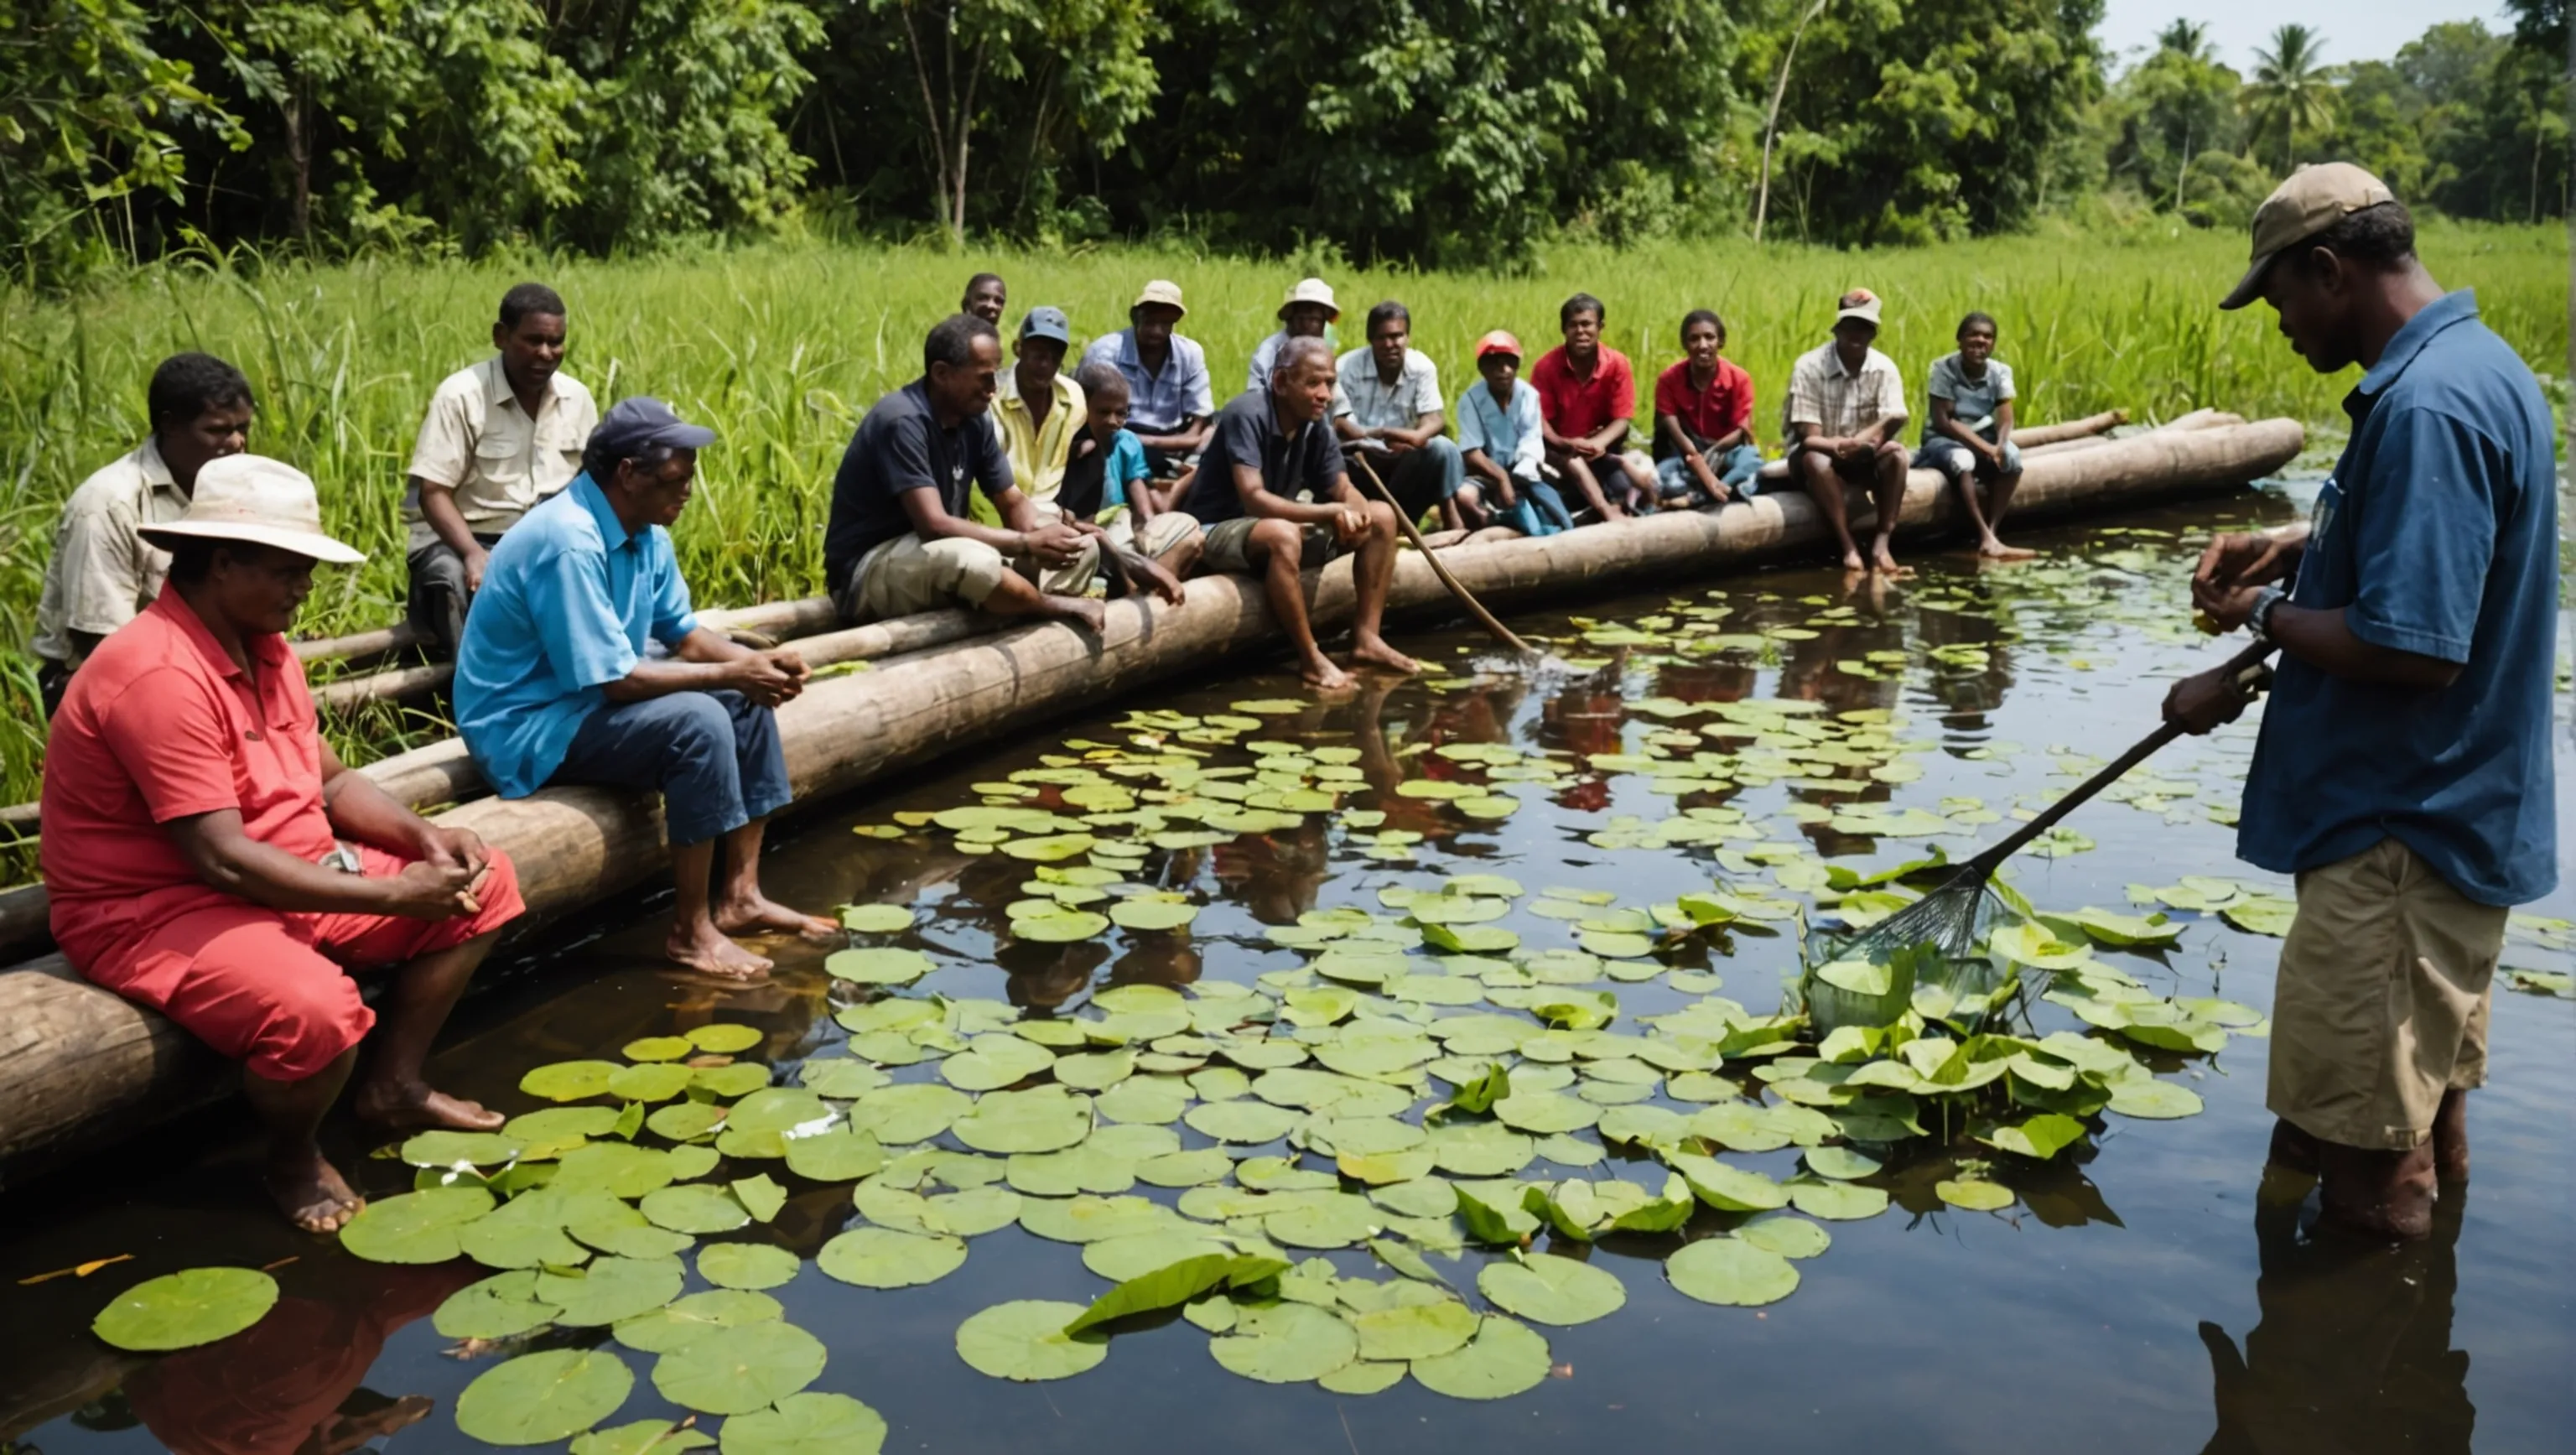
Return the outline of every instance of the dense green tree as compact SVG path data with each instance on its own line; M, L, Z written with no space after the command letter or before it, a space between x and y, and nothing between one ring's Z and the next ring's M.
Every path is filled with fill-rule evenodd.
M2159 48L2119 80L2108 103L2114 120L2108 151L2108 172L2154 206L2207 223L2215 213L2232 222L2242 216L2239 160L2244 128L2236 100L2243 86L2237 73L2217 61L2203 26L2178 21L2161 35Z
M2299 134L2320 132L2333 122L2336 84L2333 69L2323 62L2324 36L2309 26L2290 22L2276 29L2270 48L2257 48L2255 73L2244 91L2244 105L2259 138L2279 140L2283 171L2296 168Z

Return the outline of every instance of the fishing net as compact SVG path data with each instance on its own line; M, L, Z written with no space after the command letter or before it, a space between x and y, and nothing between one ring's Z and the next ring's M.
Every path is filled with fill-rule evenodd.
M1975 955L1995 924L2011 911L1989 887L1985 875L1971 868L1954 875L1912 903L1883 920L1825 943L1825 960L1857 959L1883 963L1897 952L1929 945L1951 960Z
M1889 1025L1910 1008L1927 1007L1927 1013L1942 1013L1956 1007L1985 1006L2010 973L1982 950L1988 933L2014 913L1989 887L1986 873L1972 864L1890 917L1843 936L1823 939L1814 946L1799 987L1812 1023L1824 1034L1846 1025Z

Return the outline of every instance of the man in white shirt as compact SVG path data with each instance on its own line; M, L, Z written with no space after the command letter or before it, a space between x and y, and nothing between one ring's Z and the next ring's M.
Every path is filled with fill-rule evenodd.
M1334 426L1340 439L1383 480L1409 519L1438 504L1446 529L1462 527L1457 499L1464 468L1458 445L1447 437L1447 417L1434 362L1409 346L1410 312L1399 301L1387 300L1370 309L1366 322L1366 347L1346 353L1338 360Z
M1793 366L1783 431L1793 443L1789 461L1791 479L1813 498L1837 537L1845 570L1901 573L1889 546L1904 495L1910 454L1898 439L1908 415L1902 379L1894 362L1871 346L1879 330L1881 301L1867 289L1854 289L1841 296L1831 341L1800 357ZM1871 555L1865 560L1850 530L1845 484L1868 488L1876 517Z
M488 551L527 511L563 489L580 469L581 452L599 418L595 402L582 383L559 371L566 345L566 305L553 289L529 281L505 293L492 334L496 355L447 377L435 392L411 457L403 509L410 576L408 619L433 655L450 656L461 638L464 616L488 566Z

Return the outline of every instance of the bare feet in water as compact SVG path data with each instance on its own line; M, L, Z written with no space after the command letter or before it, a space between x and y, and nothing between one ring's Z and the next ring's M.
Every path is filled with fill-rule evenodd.
M1977 554L1980 559L2006 562L2033 559L2037 553L2032 550L2009 545L1990 534L1979 545Z
M505 1117L474 1102L437 1091L424 1082L415 1080L407 1083L370 1082L357 1089L351 1106L361 1120L396 1129L429 1128L469 1131L491 1131L503 1125Z
M1319 690L1329 692L1346 690L1352 686L1352 678L1318 650L1301 666L1301 675L1307 684Z
M335 1233L364 1208L364 1203L314 1145L310 1144L290 1152L273 1152L262 1174L263 1184L281 1211L303 1231L320 1234Z
M756 894L752 898L728 902L715 908L711 913L716 928L726 936L780 933L793 934L810 942L821 943L830 941L838 931L833 921L816 917Z
M738 945L708 921L694 928L676 923L666 941L666 956L681 966L722 979L747 982L762 980L775 963Z
M1416 660L1396 650L1381 638L1373 636L1356 637L1350 659L1352 666L1378 667L1406 674L1418 672L1421 666Z
M1899 577L1912 574L1909 568L1902 567L1894 557L1887 540L1881 539L1874 543L1871 569L1878 573L1892 577Z

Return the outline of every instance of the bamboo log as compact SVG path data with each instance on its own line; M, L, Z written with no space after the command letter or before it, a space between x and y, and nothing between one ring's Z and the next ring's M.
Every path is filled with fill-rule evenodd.
M2129 416L2126 410L2115 409L2076 420L2016 428L2014 436L2025 448L2102 435L2109 430L2128 421Z
M300 660L308 664L321 661L347 660L387 656L418 644L419 638L407 623L339 637L295 642L295 650Z
M792 787L800 803L847 792L900 769L1182 673L1194 673L1280 637L1256 578L1220 575L1190 581L1180 607L1134 598L1111 603L1100 635L1059 623L1023 626L914 656L864 675L820 682L779 715ZM58 954L0 971L0 1186L204 1102L231 1085L224 1066L173 1025L79 979ZM1484 599L1516 601L1638 587L1816 551L1828 537L1819 513L1800 493L1781 493L1713 512L1675 512L1547 537L1458 547L1443 557L1455 575ZM531 923L596 902L659 872L666 860L658 803L651 795L564 787L521 799L472 802L437 816L507 849L518 865ZM2016 519L2027 522L2128 508L2240 487L2294 459L2305 438L2297 422L2276 419L2238 428L2152 433L2032 463L2016 501ZM1937 472L1913 473L1898 525L1909 541L1956 528L1964 514ZM1354 605L1349 557L1312 576L1310 614L1319 633L1346 622ZM1389 605L1414 610L1446 606L1447 592L1418 552L1400 555ZM1854 499L1855 524L1871 517L1865 499Z

